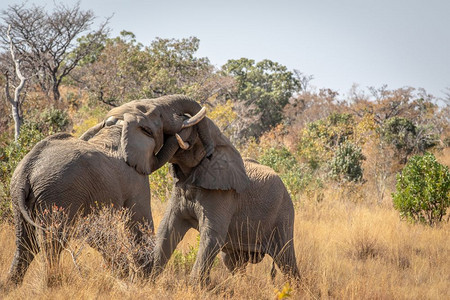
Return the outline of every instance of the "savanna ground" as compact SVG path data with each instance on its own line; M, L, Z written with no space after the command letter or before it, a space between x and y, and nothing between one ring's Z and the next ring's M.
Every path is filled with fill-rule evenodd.
M319 202L313 198L300 200L296 208L295 235L295 245L297 260L303 279L299 286L291 285L289 294L294 298L310 299L327 298L357 299L444 299L449 297L450 275L448 268L450 264L450 224L446 222L434 228L405 222L400 220L397 212L388 205L364 204L353 201L342 191L328 190ZM270 280L271 259L266 257L262 263L248 266L245 275L231 276L221 262L215 264L212 271L212 286L206 289L190 286L186 276L193 262L192 251L196 246L196 232L191 230L179 246L178 263L172 261L159 279L154 283L143 280L120 279L105 268L100 255L91 248L86 248L78 259L78 271L68 253L64 253L60 269L62 279L59 285L48 287L43 274L44 266L42 259L36 258L26 276L23 285L8 293L1 295L1 299L28 299L32 298L59 299L88 299L92 298L109 299L137 299L142 298L163 299L275 299L288 286L282 275L278 274L274 283ZM5 279L14 250L14 233L12 225L4 223L0 225L0 250L1 280ZM161 219L165 205L160 202L154 202L153 211L156 227Z
M33 262L22 285L9 291L0 291L0 299L65 299L89 299L93 298L108 299L204 299L272 299L276 298L315 299L330 298L351 299L445 299L449 297L450 275L448 267L450 263L450 226L448 218L434 226L408 222L400 217L392 202L391 193L395 191L395 176L403 165L398 161L403 152L392 147L380 146L383 142L371 121L374 114L360 118L344 113L334 113L339 107L325 106L329 111L323 115L316 114L318 106L325 111L319 95L308 93L316 98L310 100L312 104L297 121L316 115L316 121L304 125L277 126L260 137L258 141L251 139L240 145L241 155L251 157L271 166L279 173L292 195L296 213L294 241L302 281L299 285L289 284L279 271L274 283L270 280L271 260L268 256L259 264L248 266L245 274L231 275L218 258L212 270L212 286L205 288L189 285L188 274L194 262L198 243L196 231L191 230L179 246L162 275L154 282L136 278L118 276L117 271L106 266L100 254L88 246L83 247L74 264L70 251L63 251L62 261L56 271L57 277L56 284L48 284L45 264L40 253ZM19 159L40 139L51 133L52 126L41 126L46 123L67 125L66 119L71 120L74 134L78 135L98 122L106 110L87 105L84 99L79 110L57 110L46 111L50 116L50 121L41 115L35 122L40 126L24 127L24 139L17 155L15 148L5 143L4 178L1 193L5 203L9 203L7 197L8 178ZM152 194L152 211L156 229L161 220L170 191L171 180L165 167L150 175ZM340 140L335 141L336 135L361 146L365 159L352 161L357 167L349 173L341 169L331 179L329 161L335 161L333 154L339 152ZM9 217L3 216L0 225L0 283L5 280L15 248L14 228ZM209 116L226 131L230 116L236 118L230 105L228 101L209 112ZM450 166L450 147L432 149L441 164ZM75 239L72 246L76 248L79 242ZM45 128L49 131L41 132L36 128ZM2 209L7 212L10 203Z

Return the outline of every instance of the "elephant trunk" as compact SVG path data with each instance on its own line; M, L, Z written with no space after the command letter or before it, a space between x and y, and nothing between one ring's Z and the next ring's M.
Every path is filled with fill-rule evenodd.
M175 95L177 96L169 96L173 97L167 105L171 107L176 111L186 113L192 116L197 115L202 109L201 105L195 101L185 96ZM206 155L208 157L213 153L215 145L213 140L210 134L208 125L206 119L203 119L197 123L199 137L202 142L205 149ZM179 132L182 128L186 127L184 121L175 120L173 126L175 130L176 127L175 133Z
M156 155L154 159L154 163L152 167L152 173L161 167L174 156L177 151L178 151L179 147L180 140L183 141L183 138L186 139L189 137L192 132L192 127L184 130L179 134L183 135L181 136L177 134L168 138L165 142L162 149ZM189 147L188 143L183 144Z

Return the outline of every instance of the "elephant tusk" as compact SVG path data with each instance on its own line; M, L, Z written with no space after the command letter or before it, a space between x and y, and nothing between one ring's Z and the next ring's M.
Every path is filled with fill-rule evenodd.
M111 126L116 124L118 119L115 117L114 116L110 116L105 122L106 127L107 126Z
M184 121L182 125L182 129L185 128L190 127L197 124L198 123L206 116L206 109L204 106L197 114L188 119Z
M121 125L123 124L123 120L116 118L118 117L110 116L105 122L105 124L106 126Z
M188 142L184 142L182 138L177 134L175 134L176 138L181 149L186 150L190 147L189 143Z

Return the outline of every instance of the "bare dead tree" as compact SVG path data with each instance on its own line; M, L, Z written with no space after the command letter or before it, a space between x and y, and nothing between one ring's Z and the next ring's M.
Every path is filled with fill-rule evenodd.
M11 58L14 63L15 69L16 74L19 80L19 84L15 88L14 93L14 97L11 96L9 84L10 80L9 75L9 71L5 72L6 83L5 86L5 92L7 101L11 104L12 114L15 125L15 142L18 142L18 140L20 133L21 120L20 113L21 107L23 100L21 97L21 93L25 85L27 78L21 73L20 60L16 56L16 51L10 35L11 26L9 26L6 34L9 41L9 47Z
M100 24L97 30L90 30L95 20L94 14L91 10L81 11L79 1L72 8L63 4L57 4L52 13L46 13L44 7L34 5L30 8L25 7L25 3L11 6L7 9L2 11L2 17L4 24L0 25L0 32L4 33L6 29L6 24L11 25L11 40L18 54L32 66L33 73L37 74L38 83L43 91L48 95L52 93L54 100L60 100L59 86L64 78L87 56L101 45L108 32L107 24L109 19ZM0 40L4 45L8 45L9 41L5 39L5 35L3 33ZM83 37L78 43L76 39Z
M310 83L314 78L314 75L307 75L299 70L298 69L294 69L293 72L295 77L298 81L300 83L300 87L301 91L305 92L309 91Z

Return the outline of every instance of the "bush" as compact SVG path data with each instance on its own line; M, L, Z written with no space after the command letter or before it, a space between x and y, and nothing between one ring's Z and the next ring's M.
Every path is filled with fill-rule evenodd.
M387 120L379 127L378 132L380 135L381 139L394 146L401 160L405 163L409 155L413 154L422 153L426 150L436 145L439 139L434 133L434 129L432 125L420 126L416 126L410 119L399 117L394 117Z
M182 251L178 249L175 249L175 250L172 257L173 257L171 261L173 266L177 271L181 271L186 275L188 275L191 271L194 264L197 258L197 256L200 240L200 235L198 234L196 238L196 242L195 245L189 245L187 251ZM216 256L215 260L215 264L216 264L217 258Z
M8 140L7 142L3 142L0 148L0 221L11 216L10 185L10 180L15 169L18 164L23 158L34 146L34 145L45 137L43 133L39 131L37 123L25 122L21 128L21 133L17 144L13 139L9 139L6 137L2 138L3 141Z
M431 226L443 220L447 209L450 205L450 175L449 168L437 162L435 156L429 152L422 156L415 155L410 159L401 173L397 175L397 179L396 192L392 194L394 207L399 211L401 216L415 222L427 223Z
M132 220L132 212L126 208L116 208L106 205L99 205L95 212L79 219L74 229L74 237L81 238L81 247L88 245L99 251L112 273L123 278L128 277L132 279L142 272L151 262L154 245L154 234L148 224L135 224ZM136 238L135 233L142 235L138 241ZM136 231L132 230L131 226L135 226ZM68 248L70 251L70 244Z
M70 124L70 120L68 115L66 111L54 108L49 109L45 109L42 113L38 119L38 123L45 129L40 131L47 134L51 134L67 130Z
M10 204L10 194L9 187L11 177L17 165L23 158L34 146L37 143L49 135L68 129L70 122L67 112L57 109L50 108L43 111L42 114L33 120L26 120L21 127L21 132L17 143L6 135L0 138L0 221L11 215Z
M339 145L335 154L333 158L330 163L330 174L332 178L340 182L342 181L353 182L358 182L362 181L363 175L362 162L365 158L362 152L360 147L349 142L344 143Z
M164 202L169 199L171 192L173 181L172 177L169 173L169 167L167 163L159 169L152 173L149 180L150 180L151 197L152 201L160 200L160 202Z
M298 146L298 155L314 169L318 169L331 159L338 146L346 141L354 139L355 129L356 122L351 114L344 114L334 113L326 118L318 120L314 122L308 123L306 128L302 132L300 142Z
M259 158L260 163L268 166L275 170L278 174L287 188L292 198L295 199L295 196L300 194L307 189L308 186L314 182L313 171L307 166L298 162L286 147L276 148L272 147L264 151L262 155ZM320 182L317 182L317 186L320 186Z

